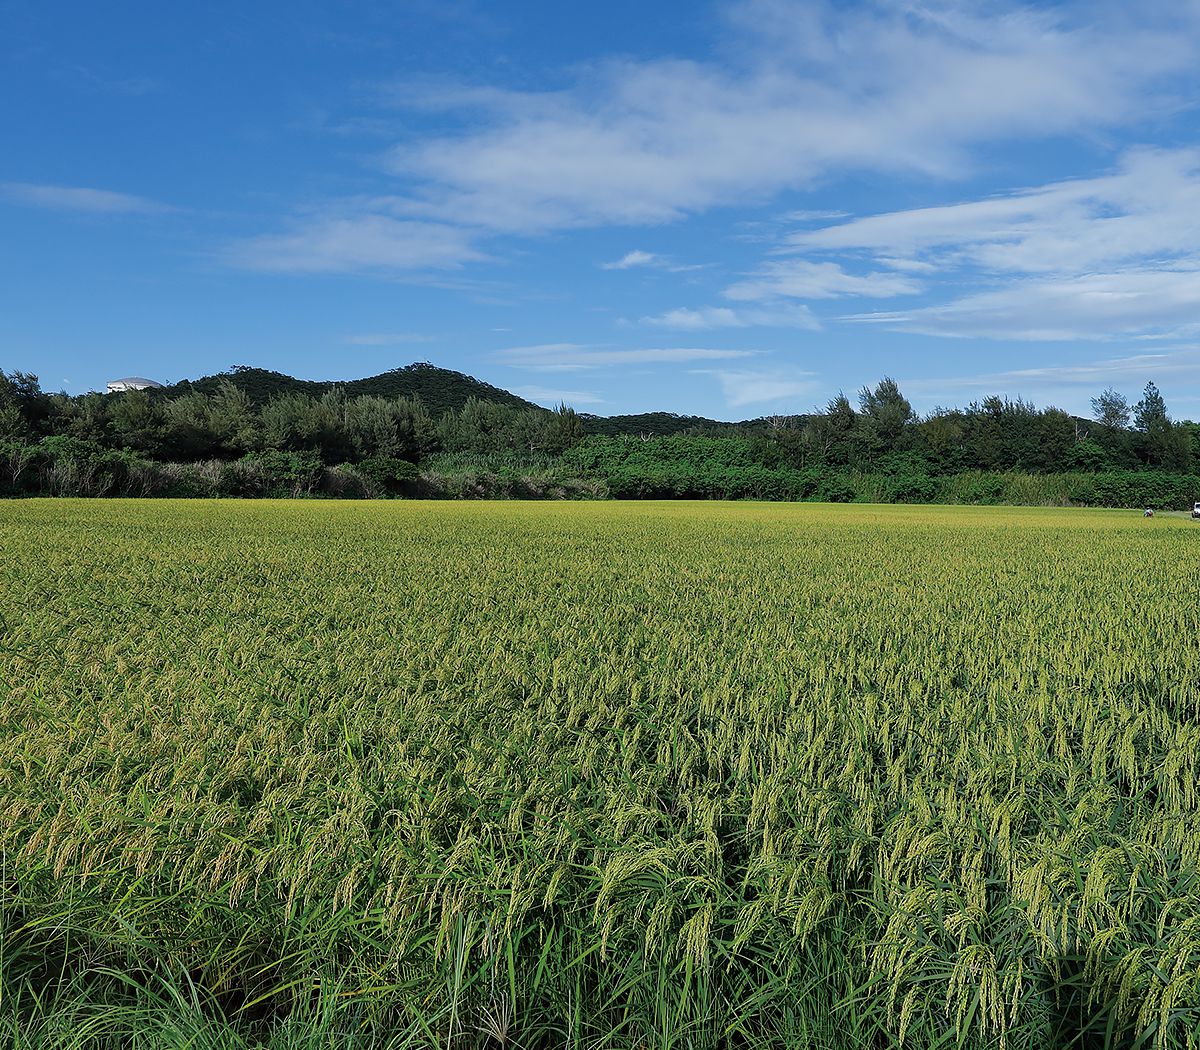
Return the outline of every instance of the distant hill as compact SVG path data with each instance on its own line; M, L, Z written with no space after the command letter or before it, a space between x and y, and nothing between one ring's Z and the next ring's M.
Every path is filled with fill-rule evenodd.
M604 416L581 413L584 433L608 436L646 436L663 437L688 432L699 432L707 434L734 434L747 428L748 424L718 421L704 417L663 412L651 412L637 414Z
M370 395L393 398L403 396L418 396L435 420L448 411L457 411L471 398L519 408L547 410L511 392L458 372L420 361L370 377L344 381L312 381L261 368L236 366L227 372L178 383L149 391L152 397L168 399L192 391L213 394L223 380L230 382L246 393L254 404L261 405L279 396L295 393L316 397L339 386L348 396ZM663 412L605 416L581 412L584 433L607 436L662 437L685 433L718 436L753 433L770 429L769 421L761 418L737 422L715 420L706 417Z
M803 425L808 417L804 415L794 415L775 417L759 417L735 422L716 420L707 417L661 412L606 416L581 414L584 433L608 436L665 437L680 434L688 434L709 437L744 436L761 435L777 429L783 423L795 428Z
M172 398L192 390L212 394L222 381L227 381L244 391L257 406L279 396L294 393L317 397L339 386L350 396L370 395L393 398L403 396L418 396L434 419L448 411L460 409L470 397L524 409L540 407L510 392L483 382L464 374L427 363L415 363L370 377L346 381L318 381L302 380L271 370L239 366L225 373L180 382L152 392L155 397Z

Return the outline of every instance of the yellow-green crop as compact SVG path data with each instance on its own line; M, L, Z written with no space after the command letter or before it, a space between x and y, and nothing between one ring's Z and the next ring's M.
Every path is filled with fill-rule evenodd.
M303 1018L378 1044L639 1047L1066 1047L1086 1031L1093 1045L1200 1048L1200 525L1119 512L726 504L518 504L26 501L0 505L0 1017L25 1030L86 999L92 1045L120 1045L119 1004L164 986L240 1039L271 1038Z

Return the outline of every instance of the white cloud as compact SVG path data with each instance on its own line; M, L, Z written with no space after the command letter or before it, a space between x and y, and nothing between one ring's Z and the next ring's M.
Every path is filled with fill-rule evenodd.
M1163 337L1200 323L1200 150L1128 150L1114 171L1094 178L1064 180L976 201L869 216L789 236L790 247L804 251L869 252L880 264L925 275L943 273L976 288L948 302L906 310L855 314L846 319L931 335L1032 340L1107 339L1117 337ZM898 274L877 274L901 281L917 281Z
M565 403L569 405L590 405L603 404L605 400L592 392L584 391L553 389L540 386L519 386L512 388L513 392L526 399L545 406L554 407L561 403Z
M852 315L844 320L876 324L890 329L943 336L1048 341L1083 339L1101 340L1153 333L1169 336L1200 323L1200 269L1131 271L1039 280L1020 280L1004 288L965 296L949 303L900 312L882 312Z
M0 184L0 195L14 203L53 210L103 215L130 214L157 214L175 210L169 205L140 196L93 188L12 182Z
M728 298L741 301L756 301L773 298L823 299L852 296L872 298L884 298L918 293L923 287L917 280L896 273L876 272L859 275L848 273L834 262L814 262L806 260L787 260L765 263L757 272L727 288L723 294Z
M726 307L711 307L698 309L678 308L667 311L660 315L641 318L642 323L658 327L678 330L695 331L723 328L743 328L755 326L793 328L816 330L820 328L819 322L806 305L784 304L772 307L741 309L736 310Z
M410 332L369 332L346 335L341 342L349 345L364 346L392 346L415 343L421 343L433 341L433 336Z
M1180 405L1196 404L1194 399L1172 397L1169 387L1200 384L1200 346L1179 346L1159 352L1104 358L1076 363L1044 366L962 376L906 378L900 380L901 387L915 402L930 406L943 400L960 402L964 391L1012 397L1036 398L1039 403L1052 403L1087 416L1091 415L1090 398L1106 387L1115 387L1135 401L1149 379L1165 387L1168 404L1177 417Z
M578 66L559 90L526 91L424 78L380 92L379 103L447 117L437 131L416 131L384 152L379 165L398 180L391 194L371 201L345 200L315 217L301 217L292 230L244 240L226 254L233 265L283 272L406 271L449 268L484 259L480 239L501 234L529 235L577 227L663 223L718 206L752 206L845 171L867 171L944 178L970 173L973 149L981 144L1098 133L1166 112L1194 96L1200 56L1200 14L1191 6L1152 2L1131 16L1123 5L1070 3L1046 9L932 0L928 3L839 4L834 1L743 0L725 4L722 48L706 60L617 59ZM875 252L893 273L825 275L768 267L729 289L734 298L909 294L916 281L903 277L930 267L916 249ZM692 269L640 248L602 266L607 269ZM835 229L867 231L851 223L795 236L836 248ZM800 210L791 216L805 223L836 217L836 213Z
M446 224L396 219L379 213L318 217L299 223L291 233L256 236L231 245L226 255L227 261L239 268L281 273L327 273L373 271L409 271L421 269L454 269L466 262L487 258L472 246L469 233L461 228Z
M685 273L703 269L709 264L686 264L678 263L663 255L634 249L618 260L600 264L602 269L609 270L622 270L638 268L645 268L656 269L674 273Z
M607 270L621 270L656 265L660 263L661 257L655 254L639 250L632 250L624 255L621 259L601 264L601 268Z
M659 223L720 204L747 204L839 170L891 171L940 177L959 175L970 168L969 149L978 143L1077 134L1124 124L1166 106L1157 91L1194 76L1198 42L1193 13L1182 7L1133 25L1117 5L1003 9L946 4L878 6L753 2L734 5L730 61L613 61L587 67L567 89L542 93L469 89L421 95L421 104L477 113L460 131L397 145L388 156L389 169L416 184L407 205L412 214L495 230L526 233L581 225Z
M1140 388L1149 378L1162 377L1200 381L1200 347L1171 348L1163 352L1130 355L1075 364L1045 366L947 379L919 379L902 381L905 389L925 391L953 384L955 388L971 387L985 389L1022 384L1030 387L1052 385L1079 385L1090 389L1109 385Z
M824 221L849 217L849 213L840 210L820 209L798 209L782 214L779 218L784 221L798 223Z
M693 374L714 376L720 383L727 405L731 408L738 408L753 404L765 404L792 401L801 396L809 396L819 387L812 373L797 371L763 371L712 369L708 370L693 370Z
M1090 179L1066 180L972 202L881 214L791 235L788 243L802 250L866 250L883 259L918 260L924 254L926 264L972 265L991 272L1079 274L1136 259L1160 260L1200 255L1200 149L1162 150L1137 149L1126 152L1116 172Z
M572 371L599 367L687 363L700 361L734 359L755 356L759 351L675 347L659 348L608 349L572 343L559 343L510 348L496 352L496 356L506 364L528 369L548 371Z

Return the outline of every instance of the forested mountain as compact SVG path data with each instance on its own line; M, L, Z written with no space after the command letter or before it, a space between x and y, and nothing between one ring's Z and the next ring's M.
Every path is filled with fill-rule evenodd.
M665 412L649 412L649 413L603 416L587 413L580 414L584 433L608 436L653 437L665 437L683 433L702 434L710 436L725 435L756 429L760 421L732 422L719 421L699 416L683 415Z
M423 362L418 362L373 376L349 381L313 381L297 379L282 373L254 367L236 366L228 372L180 382L151 393L157 398L170 399L193 391L211 395L216 393L222 383L229 383L246 394L253 405L261 406L280 396L294 394L317 398L337 387L349 397L368 396L388 398L417 398L435 419L448 411L461 409L471 398L519 408L537 407L517 395L458 372Z

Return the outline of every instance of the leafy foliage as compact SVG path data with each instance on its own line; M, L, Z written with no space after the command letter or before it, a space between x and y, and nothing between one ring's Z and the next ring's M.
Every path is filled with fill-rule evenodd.
M844 393L832 398L822 411L729 423L663 413L604 418L578 414L564 404L550 412L466 377L427 365L415 365L367 380L343 384L310 383L246 367L165 390L74 396L44 394L33 375L0 373L0 440L28 446L61 466L54 474L26 470L28 456L11 458L16 467L0 483L8 492L70 494L268 494L281 491L264 466L275 453L318 457L326 472L297 491L345 497L378 495L481 496L613 495L625 498L738 498L797 500L823 493L832 501L950 501L971 488L946 481L963 473L1022 474L1021 486L999 482L1008 499L1021 490L1037 503L1084 502L1106 505L1116 490L1151 491L1163 487L1149 476L1115 486L1079 480L1065 496L1055 477L1068 474L1169 473L1188 480L1200 462L1200 426L1171 420L1160 392L1150 383L1128 429L1129 405L1112 389L1095 398L1097 421L1080 420L1059 409L996 397L918 417L891 377L860 391L857 410ZM76 459L38 446L46 438L77 440L122 457L129 470L103 473L106 483L68 466ZM401 483L372 483L362 463L395 460L413 463L418 476ZM1182 492L1182 480L1163 507L1190 505L1196 491Z

